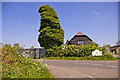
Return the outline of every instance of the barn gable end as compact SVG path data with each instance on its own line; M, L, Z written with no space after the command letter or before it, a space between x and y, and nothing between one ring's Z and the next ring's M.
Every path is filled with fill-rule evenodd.
M69 41L68 45L75 45L80 46L78 45L85 44L83 45L88 44L92 44L92 40L86 35L80 32L79 32Z

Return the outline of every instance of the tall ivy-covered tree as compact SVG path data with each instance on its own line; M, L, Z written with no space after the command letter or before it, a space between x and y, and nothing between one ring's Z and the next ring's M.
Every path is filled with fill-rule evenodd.
M44 5L40 7L38 11L40 13L41 19L41 23L39 31L40 32L39 36L38 41L42 47L44 47L46 49L52 48L54 46L59 46L63 44L64 42L64 31L61 26L60 23L58 16L56 12L53 8L48 5Z

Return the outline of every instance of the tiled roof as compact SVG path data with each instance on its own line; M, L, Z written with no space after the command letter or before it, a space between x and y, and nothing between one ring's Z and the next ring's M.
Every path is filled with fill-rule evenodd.
M80 32L79 32L75 35L86 35L84 33Z

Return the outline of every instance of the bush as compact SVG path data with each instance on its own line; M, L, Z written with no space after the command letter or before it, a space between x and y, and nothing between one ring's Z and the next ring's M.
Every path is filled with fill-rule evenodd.
M47 57L55 56L54 57L60 56L60 55L63 50L62 51L63 46L57 47L58 46L54 46L51 48L46 50L47 53L46 54Z
M109 54L105 54L107 55L105 55L103 56L110 59L114 59L113 55Z
M96 50L97 49L101 50L103 53L104 55L105 53L106 48L102 48L98 47L98 45L94 43L95 44L90 45L86 44L87 45L79 45L81 46L73 45L63 45L59 47L55 46L57 47L53 47L49 49L47 49L47 53L46 53L48 57L60 57L64 56L65 57L83 57L92 55L92 51Z
M2 66L2 78L53 78L53 76L49 71L45 65L43 65L41 61L36 62L32 60L25 58L21 57L19 52L18 52L14 49L15 48L11 46L6 44L6 45L3 46L2 51L2 63L3 61Z

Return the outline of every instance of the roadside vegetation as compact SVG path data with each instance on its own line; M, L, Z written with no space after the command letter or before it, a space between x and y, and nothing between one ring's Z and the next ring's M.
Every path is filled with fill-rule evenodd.
M76 46L78 45L66 45L66 44L59 47L55 46L57 47L53 47L49 49L47 49L47 54L46 52L47 57L82 57L91 56L92 55L92 51L96 50L97 49L101 51L102 51L103 55L103 56L107 54L112 55L112 53L105 48L107 47L98 47L98 44L93 42L93 44L91 45L88 44L84 45Z
M0 43L0 80L2 77L2 53L1 55L2 47L2 43Z
M59 47L55 46L57 47L52 47L51 49L47 49L47 54L46 52L47 56L42 58L43 59L53 59L68 60L119 60L119 58L117 58L113 57L113 55L111 51L106 49L107 46L99 47L98 48L98 44L93 42L93 44L91 45L87 45L89 44L79 46L73 45L66 45L66 44ZM92 56L92 51L96 50L97 49L101 51L102 51L102 56Z
M47 59L60 60L96 60L94 61L99 60L120 60L119 58L116 58L112 56L108 55L104 56L105 57L101 56L95 56L81 57L44 57L41 59Z
M19 52L18 53L16 49L18 48L14 46L13 47L10 45L5 44L4 46L3 44L2 51L2 78L52 78L54 77L50 72L47 67L43 64L42 63L41 61L36 62L32 60L28 59L30 58L25 58L19 55L21 54ZM17 46L19 47L18 44Z

